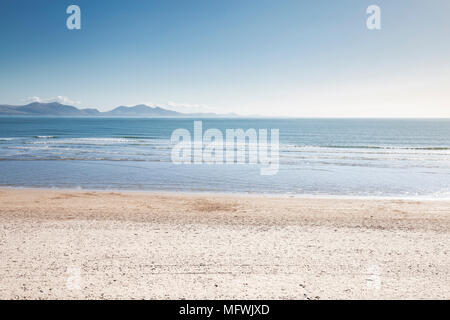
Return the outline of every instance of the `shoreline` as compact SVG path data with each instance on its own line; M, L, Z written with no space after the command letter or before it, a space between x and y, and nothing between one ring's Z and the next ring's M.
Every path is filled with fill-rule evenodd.
M0 249L2 256L0 263L0 298L7 299L450 299L450 202L438 201L327 199L254 197L248 196L73 190L56 190L0 188Z
M0 190L33 190L75 192L93 192L106 193L115 192L129 194L151 194L156 195L160 194L167 195L179 195L181 194L193 196L212 196L235 197L270 198L299 199L315 199L319 200L323 199L346 200L394 200L434 202L450 202L450 197L414 196L402 196L398 195L388 196L364 195L343 195L321 194L290 194L282 193L234 192L222 192L200 191L173 191L161 189L161 190L144 189L140 190L130 189L105 189L85 188L67 187L69 188L49 187L9 186L0 186Z

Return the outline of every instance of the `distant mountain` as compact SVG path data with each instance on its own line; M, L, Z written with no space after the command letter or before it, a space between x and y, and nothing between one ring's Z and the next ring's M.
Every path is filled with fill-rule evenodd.
M167 117L176 116L181 116L184 114L174 111L168 110L158 107L151 107L140 104L142 105L131 106L133 107L120 106L110 111L102 113L106 116L135 116L154 117L169 116Z
M0 105L0 115L15 115L38 116L92 116L123 117L222 117L227 116L232 117L236 117L237 115L233 113L226 115L220 115L213 113L182 113L158 107L152 107L144 105L138 105L130 107L124 106L120 106L110 111L105 112L101 112L96 109L79 109L73 106L65 105L56 102L46 103L33 102L29 104L21 106L4 105Z
M27 115L46 116L44 115L53 116L83 116L99 114L101 113L96 109L83 109L81 110L75 107L61 104L56 102L52 103L42 103L35 102L22 106L0 105L0 115Z
M101 112L99 110L92 108L85 108L80 110L83 114L84 115L94 116L97 115L101 115Z

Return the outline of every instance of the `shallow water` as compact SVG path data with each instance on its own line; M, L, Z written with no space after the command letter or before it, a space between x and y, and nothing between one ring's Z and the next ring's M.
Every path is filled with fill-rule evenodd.
M278 174L271 176L260 176L260 165L248 164L187 164L177 165L172 163L170 155L173 145L169 140L174 129L183 128L193 132L194 119L83 118L17 117L0 117L0 186L60 188L113 189L261 193L296 195L383 196L450 198L450 120L382 119L202 119L204 129L217 128L225 134L225 129L280 129L280 162Z

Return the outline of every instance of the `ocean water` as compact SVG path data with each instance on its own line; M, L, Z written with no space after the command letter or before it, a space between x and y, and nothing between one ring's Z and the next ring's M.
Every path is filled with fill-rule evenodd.
M170 156L173 145L170 140L173 129L184 128L193 132L194 119L83 118L19 117L0 117L0 186L55 188L110 189L273 194L294 195L394 197L441 198L450 198L450 119L430 119L424 120L406 119L202 119L204 130L215 127L225 133L225 129L280 129L280 161L278 174L270 176L260 176L260 165L250 164L173 164Z

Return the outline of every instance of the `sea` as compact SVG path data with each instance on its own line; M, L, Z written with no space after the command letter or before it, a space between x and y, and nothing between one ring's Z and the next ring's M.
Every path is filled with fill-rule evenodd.
M450 199L450 119L296 119L264 118L120 118L18 117L0 117L0 187L111 190L225 193L283 195L290 196L411 198L432 199ZM224 133L229 129L279 129L279 169L275 175L261 175L259 164L173 163L171 155L174 144L171 140L172 131L182 128L194 133L194 120L202 121L203 129L214 128Z

